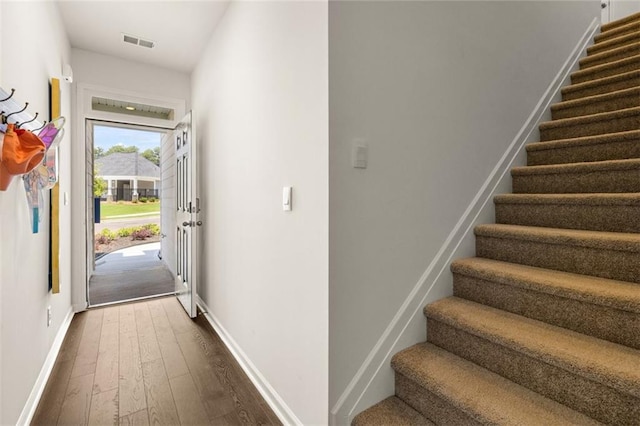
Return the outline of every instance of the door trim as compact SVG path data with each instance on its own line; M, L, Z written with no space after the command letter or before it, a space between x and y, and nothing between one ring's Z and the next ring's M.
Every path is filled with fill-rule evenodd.
M171 108L173 108L177 117L183 117L186 109L186 100L175 98L153 95L120 89L82 83L78 83L76 89L76 100L75 107L72 113L74 124L72 130L72 141L83 141L72 144L71 155L71 200L84 200L71 204L71 221L78 226L71 226L71 302L75 313L86 310L88 306L88 301L86 261L86 211L88 207L85 192L86 167L85 148L86 139L85 128L85 121L89 119L135 125L166 128L168 130L173 128L178 121L167 121L160 123L147 118L123 114L95 111L91 110L91 97L97 96Z

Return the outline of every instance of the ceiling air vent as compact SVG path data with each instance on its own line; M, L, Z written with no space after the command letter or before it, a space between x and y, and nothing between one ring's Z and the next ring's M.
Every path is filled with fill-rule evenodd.
M126 34L122 33L123 41L123 42L132 44L148 48L152 48L155 46L155 42L148 40L141 39L141 38Z
M143 47L152 48L154 47L154 42L146 40L140 39L138 44Z

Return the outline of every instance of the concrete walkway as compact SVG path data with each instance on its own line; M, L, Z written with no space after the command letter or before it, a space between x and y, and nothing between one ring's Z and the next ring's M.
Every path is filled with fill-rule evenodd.
M160 242L153 242L155 243L142 244L126 248L109 253L97 260L94 274L102 275L110 273L118 273L137 270L153 268L165 265L158 256L160 249Z

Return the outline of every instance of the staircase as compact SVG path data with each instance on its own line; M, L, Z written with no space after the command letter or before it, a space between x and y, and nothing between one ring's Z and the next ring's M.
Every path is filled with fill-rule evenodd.
M426 305L427 340L393 356L396 394L359 414L352 425L509 424L527 425L594 424L640 425L640 13L618 21L605 25L572 77L572 84L562 90L563 101L551 107L552 121L540 124L540 141L527 146L528 166L512 168L513 193L495 196L496 224L482 225L475 228L477 257L455 261L451 266L454 279L454 296Z

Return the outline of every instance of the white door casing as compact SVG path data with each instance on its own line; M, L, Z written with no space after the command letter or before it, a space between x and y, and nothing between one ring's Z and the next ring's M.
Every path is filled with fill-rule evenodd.
M176 151L175 162L175 192L176 202L175 255L176 264L175 277L175 286L176 296L189 316L193 319L196 315L197 263L197 252L198 236L197 227L201 224L198 220L199 203L197 189L195 130L193 124L193 112L189 112L177 126L173 134Z
M601 24L605 24L610 22L610 20L611 0L601 0Z
M86 163L85 186L85 193L87 205L85 218L86 222L86 281L87 285L94 271L95 265L95 257L94 234L95 227L94 220L94 201L93 186L94 172L93 167L94 163L93 158L93 137L94 123L90 120L85 120L85 127L86 136L85 145L85 159ZM88 301L88 292L87 294L87 303Z

